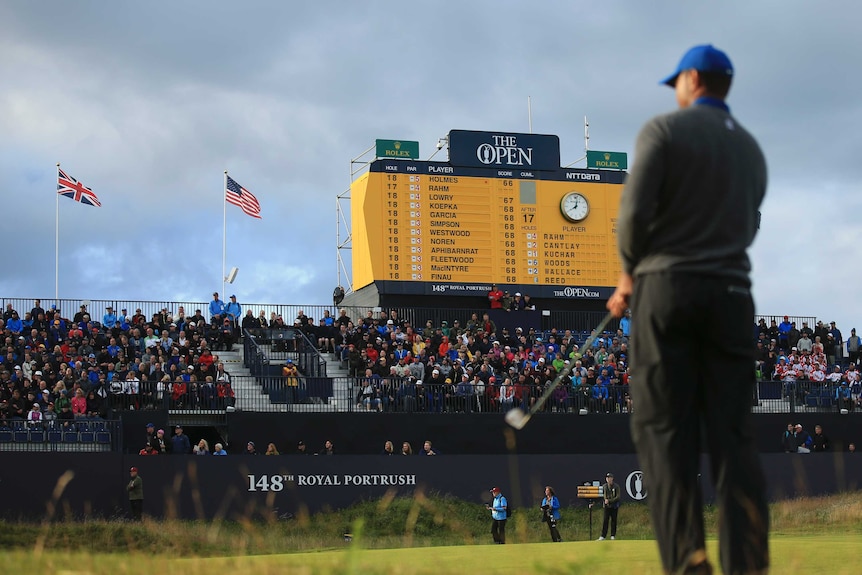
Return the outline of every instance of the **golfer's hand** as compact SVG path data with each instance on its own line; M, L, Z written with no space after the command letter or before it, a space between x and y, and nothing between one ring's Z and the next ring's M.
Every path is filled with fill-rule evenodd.
M617 286L614 292L607 302L606 307L611 314L616 318L620 318L629 307L629 302L632 294L633 286L633 277L623 272L620 276Z

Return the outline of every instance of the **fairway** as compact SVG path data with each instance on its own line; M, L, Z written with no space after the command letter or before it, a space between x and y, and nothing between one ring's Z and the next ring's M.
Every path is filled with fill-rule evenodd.
M6 573L51 572L64 575L152 574L212 575L217 574L243 575L294 574L461 574L466 572L496 574L588 574L626 575L631 574L661 574L655 543L649 540L629 541L616 541L551 544L476 545L378 550L363 550L356 547L307 553L237 557L180 559L142 554L90 554L54 552L39 554L32 551L13 551L0 554ZM859 573L859 568L852 560L858 541L858 536L842 536L772 537L772 573L821 573L838 575ZM717 541L709 542L710 557L716 562Z

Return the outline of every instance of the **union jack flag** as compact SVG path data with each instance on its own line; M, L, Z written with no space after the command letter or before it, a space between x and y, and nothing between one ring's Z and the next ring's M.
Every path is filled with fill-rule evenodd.
M227 202L240 207L245 214L258 219L262 219L260 214L261 208L257 199L252 193L245 189L229 176L226 176L226 185L225 198Z
M88 187L82 185L79 181L65 173L62 169L58 168L58 194L65 196L77 202L96 207L101 207L101 203L95 193Z

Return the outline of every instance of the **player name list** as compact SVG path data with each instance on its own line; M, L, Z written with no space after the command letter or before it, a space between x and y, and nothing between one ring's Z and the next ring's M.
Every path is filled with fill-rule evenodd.
M510 179L471 177L444 175L386 174L385 193L384 245L388 248L387 279L418 281L467 281L517 283L538 283L539 269L539 239L534 222L536 206L517 206L517 181Z

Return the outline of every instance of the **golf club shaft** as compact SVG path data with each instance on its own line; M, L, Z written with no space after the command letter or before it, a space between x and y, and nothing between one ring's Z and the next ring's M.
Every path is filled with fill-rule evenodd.
M609 312L605 316L579 350L571 359L570 361L557 376L549 387L544 392L538 401L532 406L526 416L530 417L538 411L550 397L556 387L572 370L577 360L583 356L580 350L587 350L595 341L598 336L602 333L609 322L613 319L613 315Z

